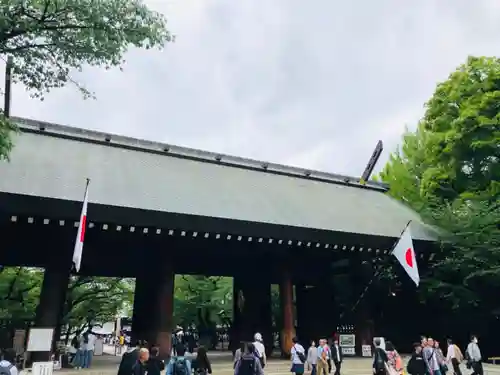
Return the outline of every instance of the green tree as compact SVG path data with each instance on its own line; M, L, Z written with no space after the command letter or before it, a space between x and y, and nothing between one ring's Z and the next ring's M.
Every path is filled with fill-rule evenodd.
M130 279L74 276L70 279L61 327L63 332L66 336L81 331L96 324L102 324L114 320L118 314L132 306L134 286ZM3 268L0 272L0 319L5 319L13 321L31 321L35 318L36 308L38 304L43 280L43 270L35 268L18 267Z
M0 272L0 319L32 320L35 315L35 310L38 303L43 275L38 269L19 267L5 267Z
M223 324L228 325L232 321L233 304L232 299L233 295L232 286L232 279L225 277L209 277L198 275L194 276L188 275L177 275L175 280L174 309L174 318L176 323L184 327L195 325L200 335L200 341L206 345L215 346L217 343L217 334L216 336L217 325Z
M14 57L12 76L13 82L22 83L31 93L33 97L41 98L52 89L62 87L70 83L75 85L85 97L92 96L91 91L73 77L72 73L82 71L85 66L101 67L107 69L121 66L124 61L124 55L130 46L149 49L156 47L160 48L173 39L166 28L166 21L163 15L151 10L141 0L24 0L3 0L0 5L0 57L4 59L9 55ZM10 137L12 125L7 125L4 118L0 118L0 159L5 158L12 147Z
M489 287L500 284L500 254L498 246L499 237L500 157L500 60L496 58L469 57L466 63L462 65L444 82L438 84L434 94L425 106L425 113L416 131L404 133L402 147L392 155L379 177L391 186L389 193L418 211L427 222L441 228L441 252L437 252L433 267L423 281L427 286L420 289L426 298L445 296L450 305L455 307L469 305L490 312L498 308L488 297Z
M0 162L3 160L8 160L8 156L13 146L12 137L11 139L11 134L17 130L16 126L12 122L7 120L3 114L3 113L0 109Z
M114 321L118 315L132 306L134 290L134 284L132 280L120 278L89 277L83 276L74 276L71 279L67 294L62 325L66 328L65 331L66 336L92 327L96 324L103 324L107 322Z

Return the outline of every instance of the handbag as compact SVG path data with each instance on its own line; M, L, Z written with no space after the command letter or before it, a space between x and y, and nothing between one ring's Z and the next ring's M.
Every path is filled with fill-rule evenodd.
M447 372L448 372L448 367L447 365L443 363L443 364L440 365L440 369L443 374Z

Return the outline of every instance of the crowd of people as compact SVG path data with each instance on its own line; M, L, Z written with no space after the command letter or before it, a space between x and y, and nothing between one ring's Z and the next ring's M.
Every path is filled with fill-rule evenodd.
M173 349L173 355L166 363L160 356L160 351L158 347L154 346L148 350L148 344L143 341L139 341L135 346L130 348L123 354L118 371L118 375L160 375L163 370L166 370L166 375L190 375L194 372L198 375L207 375L212 373L211 364L206 351L205 347L199 347L195 356L188 356L186 350L186 346L181 343L177 343Z
M446 354L442 350L439 342L429 337L422 337L420 342L414 344L414 351L405 366L404 360L390 341L384 343L379 339L374 340L375 348L373 354L373 375L380 375L446 375L449 371L456 375L462 375L460 364L464 361L467 368L472 370L472 375L483 375L482 359L477 337L473 336L464 353L451 339L447 339ZM123 354L117 375L160 375L164 369L167 375L207 375L212 373L212 367L205 348L201 346L197 349L196 354L187 354L187 346L181 342L175 342L172 351L172 355L166 362L161 358L159 348L154 346L149 349L147 342L138 342L135 347L131 347ZM306 371L312 375L326 375L331 374L334 366L334 375L341 375L341 369L343 361L342 349L336 337L330 346L326 339L320 339L318 345L313 341L307 351L303 347L295 336L290 352L291 362L290 371L296 375L303 375ZM235 351L233 361L234 375L264 375L264 370L267 364L267 359L263 339L261 333L255 333L253 342L242 342L239 348ZM78 338L80 345L90 345L88 334Z
M438 341L432 338L422 337L420 342L414 344L413 352L406 366L406 372L411 375L446 375L450 370L455 375L462 375L460 365L464 360L467 368L472 370L472 375L483 375L483 369L481 352L478 344L478 340L476 336L472 336L464 355L459 347L450 339L447 340L447 346L446 355L444 354ZM373 359L373 373L376 375L403 375L405 368L403 360L391 342L387 341L384 348L381 347L381 341L377 338L374 343L375 347Z

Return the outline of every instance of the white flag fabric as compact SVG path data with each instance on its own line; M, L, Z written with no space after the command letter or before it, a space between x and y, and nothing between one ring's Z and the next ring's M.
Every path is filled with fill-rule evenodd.
M416 257L412 239L411 235L410 226L408 225L393 250L392 254L394 255L405 270L409 277L414 281L417 286L419 285L420 279Z
M87 216L88 196L89 181L87 181L82 209L80 219L74 250L72 261L77 272L79 272L81 263L85 235L86 227Z

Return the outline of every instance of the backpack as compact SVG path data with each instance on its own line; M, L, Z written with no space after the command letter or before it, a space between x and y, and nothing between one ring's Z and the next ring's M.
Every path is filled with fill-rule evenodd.
M250 354L250 355L246 354L241 357L240 360L238 372L239 375L254 375L257 373L256 366L255 356Z
M15 366L12 364L10 364L6 366L0 366L0 375L11 375L11 369Z
M376 372L386 371L385 370L385 363L384 359L381 354L381 349L376 348L378 349L375 350L375 358L374 365Z
M174 358L173 365L173 370L172 374L175 375L190 375L188 371L187 365L187 361L185 358L181 358L177 357L178 358Z

